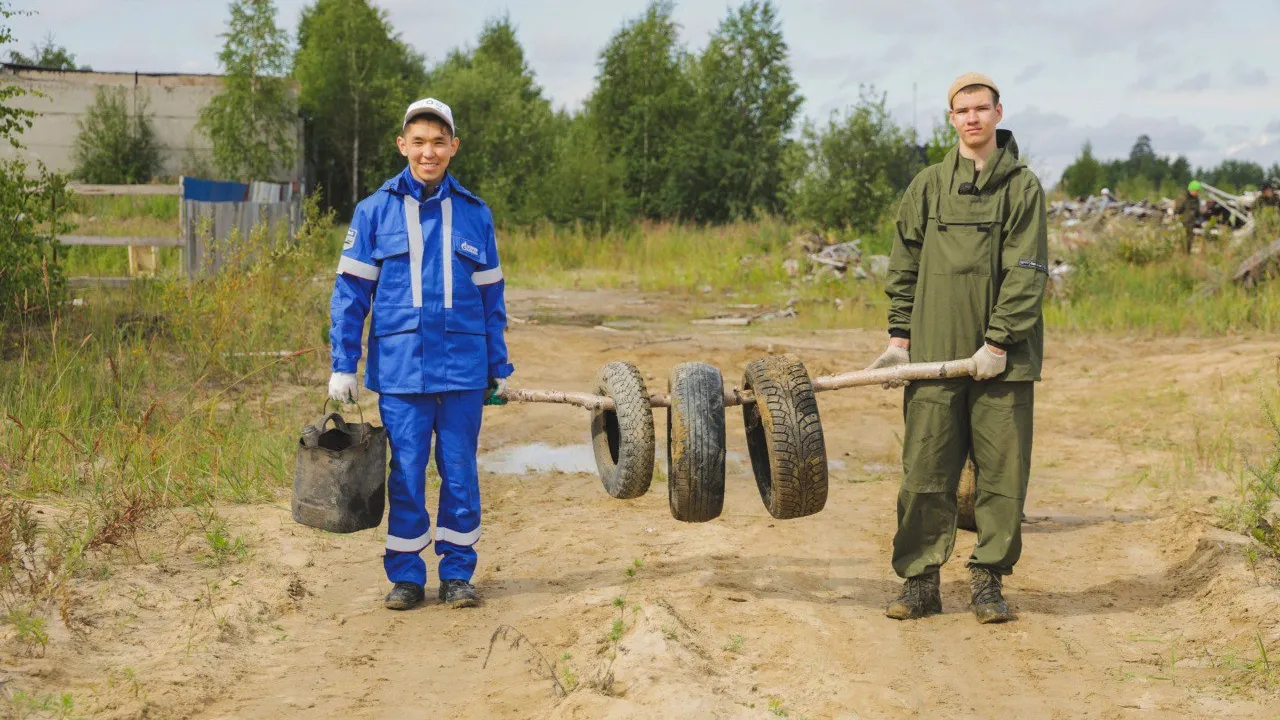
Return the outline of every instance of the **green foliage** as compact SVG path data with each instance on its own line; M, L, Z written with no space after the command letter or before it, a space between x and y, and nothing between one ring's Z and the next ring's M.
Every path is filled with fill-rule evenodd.
M20 609L12 609L4 616L0 620L12 627L20 643L27 647L29 653L34 654L37 646L39 647L39 655L43 656L49 640L45 619L32 613L27 607Z
M24 691L16 690L8 700L8 704L17 719L22 720L33 717L51 718L55 720L73 720L78 717L75 713L74 700L72 695L68 693L57 695L50 694L38 696L30 694Z
M1086 142L1082 149L1080 157L1073 162L1064 172L1061 183L1069 195L1078 197L1091 195L1102 188L1103 172L1102 166L1093 154L1091 143Z
M307 232L291 243L255 234L247 240L246 262L230 265L227 272L193 280L177 277L135 283L126 291L85 291L86 303L44 322L23 321L1 337L0 402L8 422L0 423L0 457L10 492L133 493L162 504L202 504L211 500L240 502L263 499L291 474L292 450L301 421L317 412L309 392L271 400L277 386L310 386L328 370L319 348L327 346L328 302L312 279L331 267L342 239L325 216L307 218ZM128 506L126 499L113 498L100 515Z
M7 141L14 149L22 147L19 137L24 130L31 128L35 113L27 109L11 107L11 102L32 92L15 84L0 84L0 140ZM12 43L15 39L7 23L9 19L21 13L13 11L7 0L0 0L0 45Z
M553 121L552 160L536 193L528 193L536 199L539 217L554 224L570 226L580 224L599 230L619 225L629 219L633 205L624 187L626 167L623 158L609 154L596 124L587 114L572 116L561 113Z
M622 158L624 165L624 187L640 218L670 218L678 216L683 200L678 180L684 161L679 150L694 121L692 84L685 70L686 52L679 43L672 3L654 0L641 16L629 22L611 38L600 56L596 89L587 103L588 114L609 155Z
M923 164L912 134L895 124L885 106L886 96L874 94L874 88L862 88L859 103L842 114L834 113L824 128L806 122L801 140L789 155L790 170L795 180L788 192L788 208L797 219L828 228L872 229L898 199Z
M242 561L248 557L248 548L240 537L231 537L225 522L210 505L199 513L200 520L204 527L205 539L210 551L206 558L212 565L220 566L234 562Z
M303 11L298 32L298 48L294 62L294 75L300 86L299 102L306 126L308 149L327 203L348 214L358 201L405 165L395 146L404 109L426 81L422 60L392 30L385 10L376 9L365 0L318 0Z
M691 66L697 101L692 108L699 126L693 136L697 140L682 152L687 166L698 170L690 185L681 188L689 217L701 221L719 222L750 217L757 212L776 214L784 210L780 191L784 183L784 157L790 131L802 101L788 63L788 51L774 4L769 0L749 0L722 21L703 52Z
M540 191L532 191L544 184L549 148L553 147L553 115L550 102L542 95L508 18L487 22L474 51L455 51L429 75L424 94L443 99L452 107L461 140L461 150L449 169L465 186L485 199L497 216L508 222L528 223L539 217Z
M9 50L9 62L13 64L32 66L56 70L76 70L87 71L92 69L87 65L77 65L75 55L71 53L63 46L57 45L52 34L47 34L42 44L33 45L31 55L25 55L16 50Z
M72 152L77 164L74 176L88 183L105 184L123 184L146 183L154 177L161 167L160 148L147 108L149 101L144 91L135 88L132 92L122 87L100 87L97 91L95 102L78 122L79 132L75 139ZM129 107L131 94L133 107Z
M1200 168L1193 172L1188 160L1182 156L1174 158L1157 155L1150 137L1144 134L1137 138L1127 158L1102 162L1094 156L1091 144L1086 142L1080 155L1064 172L1059 185L1069 195L1078 197L1098 194L1102 188L1109 187L1118 198L1129 200L1157 200L1161 197L1175 197L1185 190L1187 184L1193 177L1231 193L1255 189L1267 180L1280 181L1280 162L1267 169L1255 162L1227 158L1214 168Z
M1225 159L1217 166L1210 169L1201 169L1196 172L1196 178L1211 185L1232 193L1256 189L1270 178L1280 179L1280 164L1273 166L1269 174L1259 163L1234 159Z
M1220 518L1226 527L1251 537L1266 552L1274 557L1280 557L1280 515L1275 509L1280 501L1280 410L1270 401L1264 399L1264 414L1268 428L1268 437L1276 443L1270 454L1260 464L1247 466L1241 471L1238 483L1239 496L1227 499L1219 507Z
M223 90L201 109L198 128L210 137L213 148L213 162L222 178L241 180L267 180L292 177L298 124L297 113L288 78L291 58L287 34L276 25L274 0L233 0L227 30L221 35L226 40L218 58L225 74Z
M64 220L68 201L65 178L47 172L43 165L35 166L34 174L23 159L0 160L0 256L5 259L0 266L0 331L28 312L45 314L57 308L62 301L65 285L61 270L57 263L51 262L57 235L68 232L71 228Z
M926 160L929 165L940 163L946 155L959 141L959 135L951 121L949 113L944 112L942 116L942 122L934 125L930 138L926 146Z

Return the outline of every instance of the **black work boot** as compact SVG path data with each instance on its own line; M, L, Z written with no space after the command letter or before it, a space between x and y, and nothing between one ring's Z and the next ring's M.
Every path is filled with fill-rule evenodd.
M473 585L467 581L455 579L441 580L439 595L441 601L453 608L467 608L479 606L479 600Z
M975 565L970 567L970 579L972 594L971 606L978 622L982 624L1007 622L1016 619L1015 614L1011 611L1002 595L1002 574L989 568Z
M424 600L425 594L423 586L410 582L396 582L384 601L384 607L393 610L406 610L415 607Z
M924 574L906 579L900 596L886 608L886 616L895 619L917 619L942 612L939 573L935 570Z

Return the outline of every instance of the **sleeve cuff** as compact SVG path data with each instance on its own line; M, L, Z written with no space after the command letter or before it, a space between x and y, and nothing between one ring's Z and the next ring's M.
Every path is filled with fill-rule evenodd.
M514 371L514 366L509 363L495 365L490 367L489 372L489 377L493 379L500 379L510 377Z
M351 373L356 373L358 364L358 358L353 359L334 356L332 362L332 372Z
M888 332L891 338L910 339L911 335L909 330L898 328L890 328Z
M985 342L990 345L998 348L1006 352L1008 352L1012 347L1014 343L998 342L989 338L985 338Z

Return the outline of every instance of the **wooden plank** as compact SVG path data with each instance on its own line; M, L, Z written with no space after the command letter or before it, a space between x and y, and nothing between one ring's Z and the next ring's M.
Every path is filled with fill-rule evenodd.
M73 277L67 278L66 283L69 288L100 287L114 287L119 288L128 287L133 279L126 277L103 277L86 276L82 277Z
M156 184L118 185L74 184L67 185L71 191L81 195L131 195L138 196L161 195L181 195L181 186L177 184L167 185Z
M180 247L185 244L182 238L173 237L84 236L78 235L60 235L57 239L64 245L110 246L134 246L157 247Z

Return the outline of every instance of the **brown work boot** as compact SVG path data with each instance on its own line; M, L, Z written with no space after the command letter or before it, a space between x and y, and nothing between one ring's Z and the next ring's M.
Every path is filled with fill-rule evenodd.
M918 576L907 578L900 595L886 610L886 616L898 620L922 618L942 612L939 573L935 570Z
M1002 574L989 568L975 565L970 567L970 579L972 595L971 605L977 621L982 624L1007 622L1016 619L1015 614L1011 611L1002 595Z

